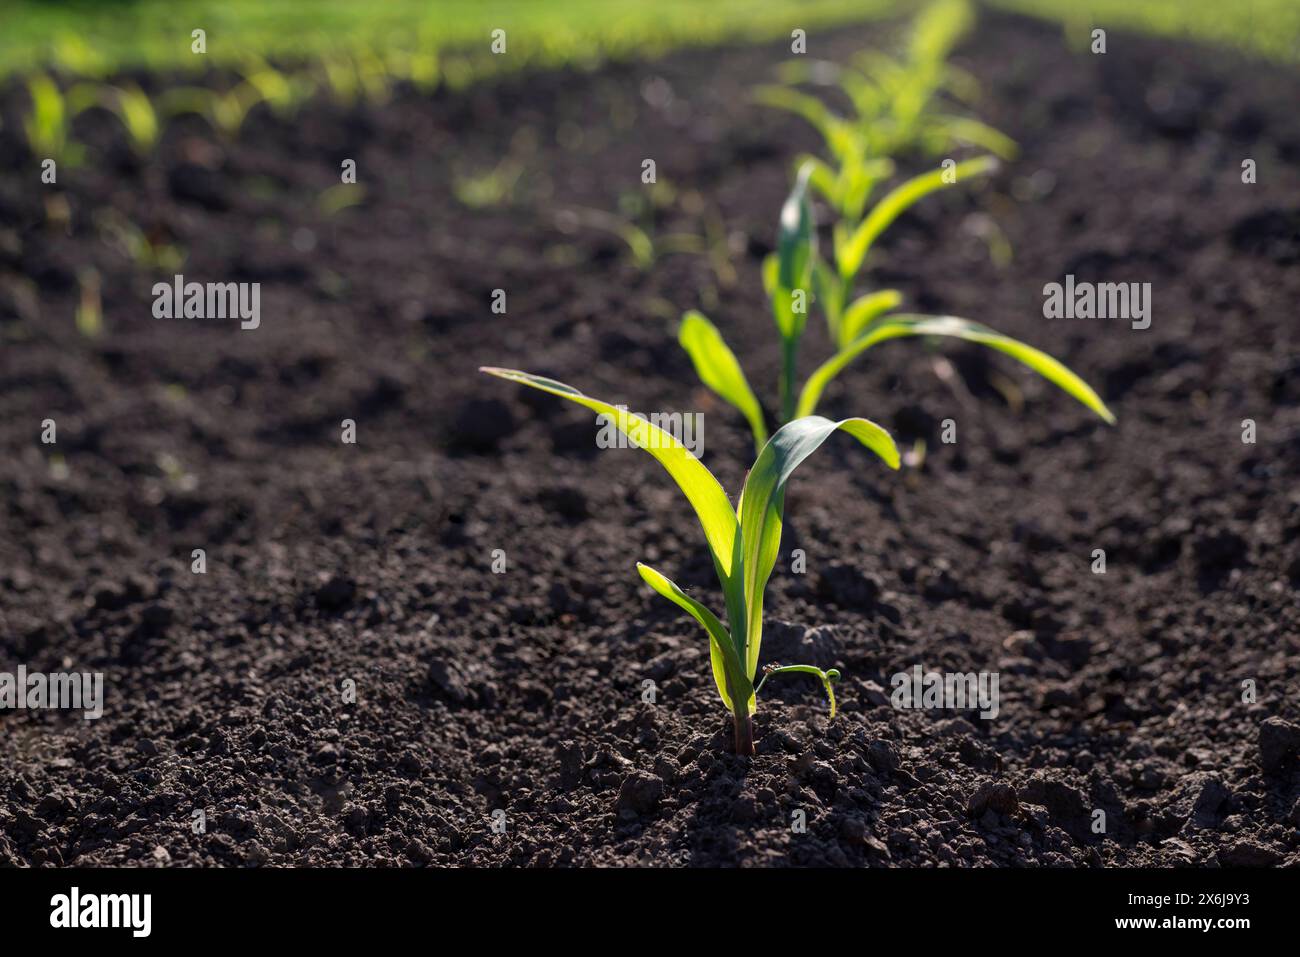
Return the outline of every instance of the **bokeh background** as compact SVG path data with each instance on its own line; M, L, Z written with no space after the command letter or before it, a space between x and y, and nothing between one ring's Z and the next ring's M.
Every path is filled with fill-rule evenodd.
M799 24L809 28L902 14L918 6L908 0L811 0L797 5L726 0L706 3L672 0L650 6L629 2L518 0L442 0L436 3L396 0L374 5L327 0L265 4L252 0L181 0L12 0L0 14L0 69L10 72L58 65L80 73L133 67L192 68L196 62L177 38L202 25L214 40L210 63L236 63L248 53L294 60L346 50L388 57L403 53L464 51L476 46L492 30L506 23L526 53L511 63L580 63L610 55L652 55L674 46L768 38ZM1300 58L1300 9L1285 0L1243 0L1234 4L1207 0L1080 0L992 0L987 5L1073 25L1087 23L1236 46L1268 58L1293 62Z

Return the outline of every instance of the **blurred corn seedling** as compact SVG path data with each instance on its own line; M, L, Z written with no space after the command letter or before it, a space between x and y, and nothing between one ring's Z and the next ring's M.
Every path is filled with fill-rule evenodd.
M925 8L915 21L905 55L899 60L871 50L859 54L848 67L826 61L795 61L781 67L781 85L759 87L754 95L761 103L793 113L812 125L824 142L827 158L797 157L797 168L811 167L810 182L843 219L858 221L874 188L894 172L894 158L916 152L932 157L958 146L974 146L1007 160L1014 156L1017 148L1010 138L977 119L945 111L945 98L966 104L977 96L978 86L970 75L946 63L952 49L969 28L974 16L967 0L939 0ZM836 87L854 110L843 117L817 97L798 88L806 84Z
M104 240L145 271L167 274L179 271L185 259L185 254L179 247L160 238L152 237L124 215L110 209L96 213L95 222Z
M100 108L110 113L119 120L135 153L142 157L149 155L157 145L161 132L159 117L148 95L137 85L129 81L123 81L117 84L81 83L70 88L67 99L71 113L77 115L89 109Z
M72 141L70 136L73 113L62 90L47 74L35 74L27 80L27 89L31 102L30 112L23 118L23 130L32 154L39 159L53 159L59 166L77 166L84 157L84 147Z
M873 243L900 214L924 196L948 184L944 169L909 180L886 195L852 232L835 223L834 261L830 265L819 256L816 225L807 191L809 174L805 167L781 210L776 251L764 262L764 282L781 340L782 364L779 386L779 424L813 414L827 386L851 363L875 345L895 338L918 336L955 338L984 345L1011 356L1066 392L1110 424L1115 419L1095 391L1064 365L1045 353L971 320L955 317L895 313L903 298L897 290L877 290L848 301L850 289ZM738 360L715 325L702 314L692 310L684 315L678 335L702 382L741 413L751 427L756 447L762 448L768 436L763 409ZM797 356L806 325L809 301L815 297L821 303L834 351L798 388L797 383ZM996 161L986 158L956 165L957 178L990 172Z

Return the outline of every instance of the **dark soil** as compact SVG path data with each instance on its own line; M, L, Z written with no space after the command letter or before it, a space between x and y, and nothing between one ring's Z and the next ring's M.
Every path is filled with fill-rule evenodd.
M235 145L191 119L171 126L156 160L136 161L107 116L78 120L91 159L45 188L19 137L23 93L12 84L0 103L0 669L106 671L109 698L101 721L54 712L0 712L0 863L239 865L1250 865L1300 862L1297 703L1300 561L1300 367L1295 310L1300 297L1300 81L1293 73L1211 51L1112 33L1106 56L1068 52L1059 29L988 14L956 60L986 84L982 115L1021 141L1023 156L984 188L933 197L892 229L873 266L918 309L969 315L1053 352L1096 385L1120 419L1114 430L1006 359L971 348L891 342L832 387L823 412L868 415L929 450L922 469L890 473L847 439L836 439L793 480L784 550L768 593L767 659L838 666L842 715L832 723L813 680L764 688L752 762L735 758L698 627L640 583L633 562L646 560L721 608L695 519L666 476L641 452L598 452L593 421L562 402L477 375L481 363L545 372L636 410L704 410L706 462L734 493L752 453L741 422L698 386L671 328L681 309L704 305L770 399L779 359L758 276L795 155L817 144L800 122L750 104L747 91L783 59L783 46L683 53L656 63L502 79L472 89L351 110L317 102L292 122L256 109ZM641 273L614 238L556 230L559 208L611 208L639 186L644 157L670 182L721 210L739 280L727 288L704 258L674 255ZM151 317L153 275L103 240L95 216L106 207L186 250L187 280L262 282L262 325ZM914 667L1000 673L1001 714L894 710L888 677ZM1044 283L1077 278L1153 283L1154 323L1041 318ZM488 169L514 150L525 170L508 206L470 211L453 198L453 174ZM105 335L88 340L73 328L79 270L91 264L102 276ZM331 216L316 204L346 158L356 159L365 201ZM889 35L866 26L812 38L812 53L838 59ZM1016 251L1005 271L990 265L979 213L993 217ZM686 196L662 226L698 229ZM813 323L805 368L827 348ZM938 441L943 419L959 423L956 446ZM43 419L57 420L57 446L40 444ZM192 549L206 549L207 575L190 573ZM806 550L807 574L789 572L793 548ZM1258 162L1258 184L1240 182L1245 157ZM489 309L495 288L508 292L507 315ZM1256 421L1258 443L1242 444L1242 419ZM339 441L346 418L356 420L356 445ZM1106 575L1090 572L1095 548L1107 553Z

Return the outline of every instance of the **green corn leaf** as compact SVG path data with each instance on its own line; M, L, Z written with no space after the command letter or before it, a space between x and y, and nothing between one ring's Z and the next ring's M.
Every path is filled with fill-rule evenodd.
M854 168L855 172L864 179L873 183L887 178L894 173L896 166L895 161L887 157L872 157L864 155L857 160Z
M744 674L730 635L716 616L704 605L691 597L672 581L651 567L638 562L637 569L643 579L658 593L676 604L697 620L707 632L710 640L710 654L712 671L717 688L728 709L734 712L733 694L748 694L750 715L755 711L755 695L752 683Z
M947 138L984 149L1004 160L1011 160L1018 154L1018 147L1016 142L997 129L973 118L947 115L935 115L932 120L932 125L943 133Z
M985 156L955 164L950 170L935 170L908 180L884 196L872 209L866 218L845 242L837 243L837 263L841 276L847 279L857 274L872 243L900 215L923 197L937 190L960 183L971 177L989 173L997 168L998 162L995 157Z
M764 258L761 268L762 280L765 292L769 298L774 297L778 287L779 264L777 254L771 253Z
M822 310L827 322L828 332L833 343L839 341L847 286L840 278L834 269L819 257L814 264L812 280L815 297Z
M947 91L955 100L968 106L974 106L980 97L980 84L973 74L963 68L950 64L946 64L943 69L940 84L941 88Z
M326 56L322 62L328 83L337 99L346 106L356 101L360 88L360 81L355 63L345 54Z
M845 309L840 325L838 342L841 349L853 342L873 320L895 308L902 302L902 294L895 290L883 290L859 297Z
M480 371L510 381L525 385L569 400L605 416L636 445L651 454L672 476L695 509L710 548L726 573L730 575L739 532L736 515L722 487L704 465L683 445L672 436L643 418L611 404L589 397L565 383L515 370L483 366Z
M974 22L974 13L967 0L935 0L924 9L914 22L908 48L909 59L915 64L940 63L946 58L961 37L968 32Z
M28 80L27 87L32 103L32 111L23 121L25 134L34 152L42 158L60 158L67 139L69 118L64 96L53 80L42 74L36 74Z
M566 399L605 416L635 445L651 454L669 473L693 507L701 524L726 599L733 635L744 629L744 605L740 577L741 544L738 518L723 489L711 472L683 445L672 436L643 418L608 403L589 397L567 384L516 370L482 366L482 372Z
M98 83L88 82L75 83L69 88L65 96L66 111L69 117L77 116L91 108L102 105L109 109L113 108L107 103L111 98L110 89Z
M61 32L54 40L51 52L53 62L63 68L65 72L77 76L95 79L101 79L111 71L110 61L95 49L79 35Z
M879 87L887 100L893 96L906 79L908 68L896 59L878 51L866 50L854 56L852 61L855 67Z
M654 242L646 232L634 224L629 222L619 224L618 234L628 246L635 262L640 269L647 270L653 266L656 254Z
M823 196L826 201L834 207L839 208L839 173L824 161L808 154L800 154L795 160L796 176L799 170L808 169L808 182L811 187Z
M317 207L324 216L331 217L336 215L344 210L358 205L365 200L365 186L358 183L344 183L340 182L325 189L317 198Z
M738 508L743 546L743 576L745 608L748 625L743 645L746 674L751 680L756 672L761 637L763 594L779 553L785 485L792 472L835 431L842 430L852 435L894 469L899 467L899 452L887 431L867 419L851 418L835 422L819 416L797 418L779 429L766 444L751 469L742 491Z
M866 124L881 114L887 106L888 99L880 84L856 68L849 68L841 71L837 80L840 87L853 104L856 117L861 124Z
M823 102L812 96L786 87L769 85L757 88L754 93L757 102L795 114L810 124L821 136L833 156L841 156L853 134L851 124L831 111Z
M113 114L123 125L137 154L146 155L156 143L161 132L157 114L150 99L137 84L127 81L116 86L87 82L75 84L68 91L66 98L68 115L74 116L92 108L101 108Z
M1011 356L1066 392L1111 425L1116 419L1094 390L1067 367L1049 355L1024 343L1003 335L988 327L963 318L947 316L899 315L890 317L871 328L813 372L806 382L797 407L797 414L801 416L811 415L828 383L853 360L877 343L899 337L932 335L958 338L988 346Z
M783 674L803 673L818 676L828 697L830 711L829 718L833 721L837 712L837 704L833 688L833 683L842 677L837 669L829 669L825 671L812 665L798 665L784 666L774 665L765 667L763 677L755 688L756 693L771 676Z
M767 441L767 434L761 407L737 359L715 326L699 312L692 310L684 315L679 331L679 342L690 356L698 376L705 385L741 412L749 423L759 449Z
M840 192L841 200L838 210L848 222L856 223L861 221L864 208L868 199L878 183L892 175L895 167L893 161L886 158L858 160L845 168Z
M816 279L810 274L808 284L814 288L789 289L780 286L780 262L777 253L772 253L765 257L762 268L763 284L771 303L774 317L781 339L782 363L779 384L779 414L783 422L792 417L795 399L795 377L797 373L797 355L800 341L806 326L809 295L815 295ZM803 296L802 308L796 310L796 296ZM814 256L814 262L820 261Z
M783 422L792 416L795 400L795 381L799 343L806 326L813 263L817 260L816 235L811 205L807 193L808 182L816 168L807 164L800 168L793 188L781 210L777 242L775 276L764 281L774 287L771 296L774 317L782 339L782 367L779 384L780 412Z
M812 210L807 194L808 181L814 172L815 166L805 165L799 170L795 183L780 212L777 246L778 265L777 286L783 290L807 289L809 273L816 250L816 236ZM783 335L790 336L790 332L782 329Z
M151 149L157 143L160 133L157 115L149 98L138 86L132 83L125 83L116 90L119 115L137 151L144 153Z
M805 300L805 309L801 312L794 309L794 290L781 287L779 277L779 259L776 253L772 253L764 258L761 268L762 279L764 290L772 305L774 319L783 342L797 341L801 336L806 326L807 316L807 300ZM816 276L810 272L809 287L798 287L816 296Z

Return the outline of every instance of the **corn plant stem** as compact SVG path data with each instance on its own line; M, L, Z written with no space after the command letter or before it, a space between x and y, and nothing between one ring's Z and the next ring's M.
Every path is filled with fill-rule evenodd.
M739 710L733 712L734 738L735 753L740 756L753 756L754 752L752 718L749 714L742 713L745 707L742 703Z

